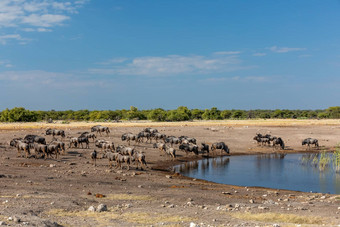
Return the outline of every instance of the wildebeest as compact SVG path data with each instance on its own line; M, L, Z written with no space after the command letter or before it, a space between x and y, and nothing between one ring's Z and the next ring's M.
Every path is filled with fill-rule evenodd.
M191 138L187 136L180 136L179 138L181 141L181 143L187 143L188 144L189 143L196 144L196 139L195 138Z
M94 166L96 166L97 152L95 149L91 154L91 158L93 163L94 163Z
M71 139L70 137L69 144L69 148L71 148L72 144L76 149L78 145L78 137L72 137Z
M30 154L29 144L21 141L20 139L22 138L15 138L10 141L10 145L17 148L18 153L18 157L22 156L21 155L21 151L24 151L26 155L26 157L27 159Z
M186 154L187 156L189 152L193 152L194 154L198 155L198 146L194 144L181 144L179 147L179 149L186 152Z
M39 158L43 155L44 155L45 160L47 156L47 145L35 143L34 144L33 146L35 154L35 158L38 158L38 153L39 155L40 153Z
M166 137L166 135L164 134L162 134L158 132L154 133L152 133L151 136L153 138L157 141L156 142L161 139L161 140L165 141Z
M125 133L121 136L121 140L123 141L127 141L128 143L129 146L130 144L130 142L131 140L137 142L137 136L131 133Z
M30 135L26 135L24 138L24 140L25 140L29 143L35 143L46 144L46 142L45 138L37 135L33 135L29 134Z
M285 147L284 141L283 141L281 137L279 137L273 140L273 147L276 148L278 146L282 149L286 148Z
M201 143L200 149L201 153L207 152L208 155L209 153L209 145L205 143Z
M109 128L105 126L97 125L98 126L94 126L91 128L91 132L97 132L97 135L99 132L100 136L102 132L104 132L108 135L110 132Z
M119 153L123 155L127 155L131 157L134 155L135 149L130 147L126 147L121 145L119 146L117 146L116 151Z
M60 150L61 150L63 155L64 155L66 150L65 149L65 143L56 139L53 139L51 143L49 144L55 144L59 145Z
M224 151L228 154L229 154L229 149L227 145L223 142L215 142L217 143L213 143L211 146L211 151L213 152L215 150L219 149L221 150L221 154L223 150Z
M47 145L47 156L51 156L52 158L52 154L55 154L55 158L58 159L60 147L60 144L54 143L56 144L51 144ZM45 158L46 160L46 157Z
M173 161L176 157L176 150L174 148L167 146L166 145L165 152L165 153L171 157Z
M151 144L151 133L143 131L142 131L138 133L137 136L137 141L140 142L145 142L143 141L144 139L145 138L146 138L146 142L150 141Z
M108 160L109 164L109 168L112 168L112 162L117 161L119 153L114 152L108 151L110 152L106 152L104 155L104 158L105 156Z
M94 133L84 132L82 133L81 133L80 137L86 137L90 139L91 137L93 139L93 143L97 137L96 136Z
M85 148L90 148L89 145L89 141L88 137L85 137L82 136L78 137L78 144L81 144L83 150L83 143L87 144L86 145Z
M46 135L52 135L54 137L55 135L59 135L63 138L65 137L65 133L64 130L61 130L53 129L50 128L46 130Z
M165 140L166 143L170 143L171 145L172 147L173 145L174 144L180 144L181 143L181 139L178 138L174 136L168 136Z
M145 159L145 154L141 152L137 151L137 153L136 151L134 157L136 164L136 169L138 169L139 164L140 164L142 171L143 169L143 165L145 169L147 166Z
M165 151L166 147L167 146L163 143L154 143L153 146L153 148L157 148L161 151Z
M144 131L147 132L152 133L156 133L159 131L157 129L149 128L145 128Z
M117 167L120 167L122 170L122 163L125 163L127 167L127 171L128 170L130 169L131 157L127 155L123 155L119 154L118 153L116 161L117 163Z
M258 133L253 139L256 141L257 141L258 145L270 145L271 138L272 137L268 134L264 136L263 135Z
M313 138L307 138L302 141L302 146L305 145L309 146L307 148L309 149L311 144L315 146L315 147L319 147L318 140Z

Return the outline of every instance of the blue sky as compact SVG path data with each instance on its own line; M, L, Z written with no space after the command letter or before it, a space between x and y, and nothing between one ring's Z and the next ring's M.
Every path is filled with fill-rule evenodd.
M339 105L340 95L340 1L292 0L279 1L261 0L229 0L185 0L67 0L0 0L0 110L20 106L33 110L98 109L120 109L135 106L140 109L162 108L173 109L181 105L201 109L216 107L220 109L318 109Z

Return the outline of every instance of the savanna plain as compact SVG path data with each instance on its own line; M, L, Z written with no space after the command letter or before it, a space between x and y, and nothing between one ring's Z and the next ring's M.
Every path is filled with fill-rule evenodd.
M136 149L145 153L147 168L140 170L132 163L130 170L113 167L109 168L107 159L98 159L95 167L90 156L94 149L98 150L100 158L100 149L96 148L91 138L89 149L69 148L68 137L79 136L79 132L90 131L90 128L98 123L72 122L68 124L56 123L9 123L0 125L0 221L2 225L19 226L198 226L340 226L340 195L302 192L254 187L245 187L220 184L186 177L172 171L172 166L200 159L207 158L207 154L187 155L177 149L178 155L174 161L149 143L131 144ZM306 148L301 145L302 140L309 137L317 138L321 147L318 151L312 150L308 152L334 151L340 139L340 120L239 120L235 121L203 121L170 123L136 122L99 123L111 129L109 134L98 135L97 139L112 141L116 145L128 143L121 141L121 135L126 132L137 133L147 127L157 128L160 133L177 136L183 135L196 138L198 143L204 142L210 145L215 142L225 142L230 150L230 156L239 155L264 154L283 152L267 146L258 146L253 139L256 133L269 134L279 136L285 141L286 147L285 152L305 152ZM63 140L66 145L66 151L58 160L53 158L41 159L17 157L17 150L8 144L11 139L29 134L44 136L49 143L53 137L44 135L47 128L65 129L66 136ZM96 208L101 204L105 204L108 210L101 212L87 210L92 206ZM209 153L210 157L219 156L219 153Z

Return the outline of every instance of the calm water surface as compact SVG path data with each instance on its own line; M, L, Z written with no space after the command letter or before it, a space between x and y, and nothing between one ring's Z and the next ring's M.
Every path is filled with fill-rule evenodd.
M256 186L309 192L312 191L325 193L340 194L340 174L335 172L331 165L322 172L310 162L315 154L290 154L284 155L272 154L270 155L255 155L220 157L191 162L174 167L175 171L189 177L206 180L219 183L243 186Z

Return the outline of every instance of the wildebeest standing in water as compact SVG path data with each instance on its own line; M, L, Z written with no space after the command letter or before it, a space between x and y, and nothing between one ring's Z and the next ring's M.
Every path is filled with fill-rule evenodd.
M213 143L211 146L211 151L213 152L215 150L220 149L222 155L222 151L225 151L228 155L229 153L229 149L227 145L223 142L215 142L217 143Z

